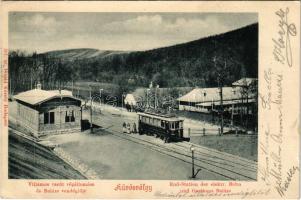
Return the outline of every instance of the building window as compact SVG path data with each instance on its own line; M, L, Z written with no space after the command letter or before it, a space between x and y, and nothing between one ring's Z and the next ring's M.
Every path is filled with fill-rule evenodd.
M65 120L65 122L74 122L75 120L74 113L73 109L72 111L66 111Z
M44 124L54 124L54 112L47 112L45 113L44 114Z

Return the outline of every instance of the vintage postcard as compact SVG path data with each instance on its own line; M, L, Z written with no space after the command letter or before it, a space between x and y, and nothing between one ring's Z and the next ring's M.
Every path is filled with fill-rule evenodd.
M126 198L163 199L167 198L264 199L299 198L300 68L300 2L295 1L279 2L188 2L181 1L157 2L10 2L1 2L1 103L0 196L4 198Z

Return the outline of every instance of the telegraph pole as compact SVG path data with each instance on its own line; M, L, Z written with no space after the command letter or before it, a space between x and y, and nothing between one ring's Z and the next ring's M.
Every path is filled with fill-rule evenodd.
M221 123L221 135L223 135L224 121L223 112L224 114L223 103L223 88L221 79L221 77L222 79L221 74L219 74L219 81L220 97L220 107ZM226 62L225 60L225 65L223 70L226 70Z
M222 79L221 75L221 71L219 71L218 74L218 83L220 98L220 107L219 111L220 117L220 135L223 135L224 122L223 115L224 110L223 109L223 88L221 79ZM216 55L213 59L215 68L216 70ZM224 69L221 70L225 70L226 65L226 61L225 60L225 65Z
M74 86L74 82L72 78L72 96L73 94Z
M102 93L103 89L99 89L100 95L100 112L101 114L102 102Z
M220 97L220 113L221 117L220 115L221 119L221 133L219 134L223 135L223 128L224 124L223 113L223 89L221 83L220 83L221 81L219 80Z
M92 134L93 130L92 115L92 95L91 86L89 86L90 90L89 92L90 94L90 131Z

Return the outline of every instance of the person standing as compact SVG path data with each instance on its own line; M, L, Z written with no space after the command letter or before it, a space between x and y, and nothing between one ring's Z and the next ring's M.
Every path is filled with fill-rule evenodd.
M131 132L131 128L130 123L127 123L127 133L130 134Z
M126 133L127 132L126 128L126 124L127 123L123 122L122 129L123 133Z
M137 129L135 121L133 124L133 128L132 131L134 134L137 133Z

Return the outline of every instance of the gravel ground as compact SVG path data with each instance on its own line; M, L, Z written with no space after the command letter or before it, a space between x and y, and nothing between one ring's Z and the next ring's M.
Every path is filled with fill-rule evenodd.
M56 135L46 138L51 142L60 144L59 146L66 152L84 163L93 170L94 170L101 179L105 179L152 180L187 180L191 173L191 164L182 161L149 149L140 144L125 140L104 132L100 132L92 134L85 132L87 133L81 133L69 135ZM197 179L206 180L222 180L226 178L205 170L202 170L197 177Z
M193 137L191 138L191 142L203 146L218 150L222 152L226 152L235 155L246 158L250 160L257 161L258 159L258 136L256 135L240 135L236 136L232 134L228 134L230 135L226 135L220 136L210 135L202 137Z

